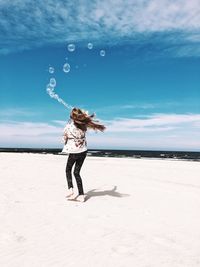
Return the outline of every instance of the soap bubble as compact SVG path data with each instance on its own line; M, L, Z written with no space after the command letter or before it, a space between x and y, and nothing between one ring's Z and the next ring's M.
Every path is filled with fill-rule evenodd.
M105 50L101 50L100 52L100 56L103 56L101 57L105 56Z
M52 86L49 82L49 85L48 83L46 87L48 91L48 88L50 90L54 90L54 86Z
M63 66L63 70L66 74L67 73L70 71L70 64L69 63L65 63Z
M53 74L54 72L54 68L53 67L49 67L49 73Z
M93 44L92 43L88 43L87 47L89 48L87 49L92 49L93 48Z
M73 44L69 44L68 47L68 51L71 52L75 51L75 45Z
M46 89L47 93L50 93L52 91L50 87L48 85Z
M50 97L54 98L55 93L51 91L49 93Z
M55 78L51 78L50 81L49 85L52 87L55 87L56 86L56 82Z
M52 87L49 83L46 88L46 91L49 95L50 92L54 92L54 87Z

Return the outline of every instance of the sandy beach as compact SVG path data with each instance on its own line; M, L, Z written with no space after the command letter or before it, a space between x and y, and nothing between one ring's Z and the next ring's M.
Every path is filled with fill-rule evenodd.
M1 169L0 188L0 267L7 267L101 267L105 266L110 267L196 267L200 265L200 162L168 160L87 157L81 172L85 191L88 197L86 203L70 202L65 199L67 185L65 177L65 167L67 156L60 155L21 153L0 153L0 160Z

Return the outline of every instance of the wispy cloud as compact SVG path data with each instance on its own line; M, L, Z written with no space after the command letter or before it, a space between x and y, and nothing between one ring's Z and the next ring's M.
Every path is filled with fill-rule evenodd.
M1 121L3 119L9 118L7 117L20 116L26 117L29 116L35 116L36 114L37 113L24 108L8 108L6 109L1 109L0 112L0 117Z
M48 146L58 146L61 142L61 138L63 130L63 127L60 126L55 123L50 123L26 122L8 121L4 121L0 123L0 146L13 146L13 145L17 147L29 146L30 147L35 146L35 147L39 146L43 147Z
M158 114L156 115L146 116L142 118L119 118L104 122L107 126L107 133L102 136L98 136L91 132L90 135L90 143L95 147L105 148L112 147L116 148L137 149L153 149L176 150L195 150L200 151L200 140L199 136L200 126L200 114Z
M144 43L157 44L159 48L177 56L199 55L200 29L200 14L199 0L182 1L176 0L121 0L67 1L60 0L56 1L51 0L45 1L30 1L16 0L10 1L0 0L0 51L5 54L13 51L45 45L53 45L69 41L82 42L93 41L110 45L123 42L130 42L136 45L140 45Z
M144 118L118 118L108 121L104 121L107 127L106 133L101 134L97 134L91 131L88 134L89 146L95 148L109 148L113 147L118 148L125 148L168 149L182 149L200 150L200 140L199 136L200 124L200 114L157 114L149 116L145 116ZM25 146L42 147L62 147L61 138L63 133L63 129L65 125L66 121L58 121L57 120L47 123L42 123L5 121L0 124L0 146L16 146L21 147Z
M58 135L62 129L61 127L56 126L52 124L45 123L41 123L35 122L37 123L31 122L23 122L7 121L9 122L4 122L0 124L1 133L0 134L2 136L11 136L9 137L21 136L22 138L26 136L29 136L30 138L35 136L38 137L50 135Z
M115 132L148 132L167 131L171 130L180 129L184 130L186 127L190 129L193 129L199 127L200 119L200 114L190 114L186 115L182 114L178 115L178 114L159 114L155 115L146 116L143 118L138 118L134 119L128 118L119 118L114 120L108 121L107 122L108 127L108 131Z
M141 114L141 111L151 113L155 113L155 111L159 110L159 113L166 113L166 111L175 109L183 107L182 106L190 108L191 104L192 105L194 106L194 102L195 100L195 105L196 103L195 99L192 103L193 104L186 102L187 103L173 101L169 102L164 101L162 102L134 102L115 105L103 106L97 108L96 106L95 111L98 114L102 115L106 114L107 117L109 113L110 114L115 114L117 117L117 114L123 114L123 112L129 112L129 117L134 111L134 116L136 116L136 114L139 110L139 114ZM141 116L139 115L137 115L137 116Z

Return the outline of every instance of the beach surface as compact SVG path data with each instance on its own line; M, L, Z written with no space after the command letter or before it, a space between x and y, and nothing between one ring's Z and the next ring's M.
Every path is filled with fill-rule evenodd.
M200 162L170 160L87 157L81 172L85 192L87 196L87 201L83 203L69 201L65 198L67 186L65 175L65 167L67 156L46 154L16 153L0 153L0 267L96 267L127 267L131 266L140 267L200 267ZM76 184L74 180L74 188Z

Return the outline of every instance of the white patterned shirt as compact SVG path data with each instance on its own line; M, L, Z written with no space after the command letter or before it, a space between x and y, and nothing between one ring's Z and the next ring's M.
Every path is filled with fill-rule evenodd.
M86 151L87 149L86 132L82 130L75 126L73 120L70 120L64 129L64 136L68 137L67 138L67 142L64 146L62 153L80 153Z

